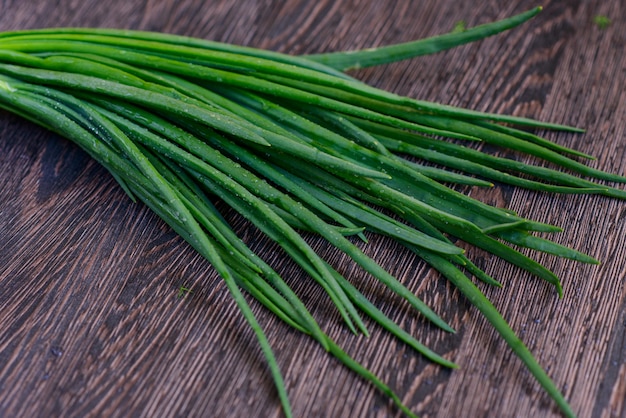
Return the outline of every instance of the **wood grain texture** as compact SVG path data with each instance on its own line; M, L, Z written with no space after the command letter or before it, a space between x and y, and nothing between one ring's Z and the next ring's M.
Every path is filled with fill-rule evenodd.
M143 205L131 203L111 177L72 144L5 112L0 113L0 417L211 417L279 417L282 412L258 343L212 268ZM626 175L626 11L621 0L545 0L543 13L529 24L503 35L433 56L354 73L357 77L375 86L412 97L584 127L587 134L542 133L548 138L599 157L593 166ZM563 278L565 297L560 301L551 287L488 255L469 249L479 264L505 284L503 289L483 288L553 378L581 417L626 417L626 292L625 203L602 197L552 196L501 186L491 190L467 190L473 197L517 211L524 216L565 227L555 240L593 255L604 263L592 267L541 255L537 258ZM231 217L241 235L283 273L327 331L347 351L387 382L415 412L425 417L559 417L558 410L481 316L448 284L413 255L388 240L375 237L363 248L459 330L455 336L438 332L320 241L310 242L395 321L432 348L460 364L461 369L452 372L434 366L372 324L370 339L350 334L321 293L278 250L237 217ZM164 31L294 53L360 48L410 40L451 30L460 19L470 26L502 18L538 5L535 1L518 0L509 2L460 0L390 1L307 1L82 0L0 0L0 31L55 26L117 27ZM312 343L252 303L281 364L296 417L373 417L400 416L387 399ZM602 31L592 22L595 15L609 16L613 23ZM186 298L176 297L180 286L194 288Z

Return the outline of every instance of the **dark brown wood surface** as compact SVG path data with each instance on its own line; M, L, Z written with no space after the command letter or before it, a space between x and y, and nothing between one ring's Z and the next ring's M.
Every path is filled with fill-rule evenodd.
M132 204L111 177L71 143L5 112L0 112L0 417L76 417L99 416L138 417L276 417L282 414L268 369L254 337L214 270L142 204ZM441 54L355 73L357 77L375 86L416 98L585 127L587 134L542 133L548 138L599 157L592 166L626 175L626 12L623 0L545 0L543 13L530 23L506 34ZM581 417L626 417L626 221L626 202L591 196L555 196L499 186L492 190L467 190L474 197L565 228L555 239L601 259L602 266L587 266L546 256L537 257L563 279L564 298L559 300L553 288L488 255L469 250L478 262L505 285L502 290L482 287L547 370ZM447 283L408 252L389 241L374 237L364 249L421 296L459 331L447 336L431 327L323 243L313 240L311 244L336 265L380 307L412 334L462 367L452 373L428 362L372 324L370 339L350 334L324 297L278 250L237 218L233 218L239 232L289 279L324 327L345 349L389 384L412 410L425 417L558 417L560 412L482 317ZM88 0L4 0L0 2L0 31L57 26L117 27L171 32L298 54L373 46L414 39L449 31L462 19L469 26L502 18L538 5L535 1L426 0L422 1L301 1ZM275 349L297 417L380 417L400 415L387 398L328 355L310 339L293 331L253 302L253 306ZM612 25L602 30L592 20L599 15L611 17ZM192 294L178 298L180 286L193 288Z

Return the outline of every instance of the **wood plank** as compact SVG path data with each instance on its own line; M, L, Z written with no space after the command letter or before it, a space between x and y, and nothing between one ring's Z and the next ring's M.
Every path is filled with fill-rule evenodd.
M144 206L131 202L107 173L70 143L2 111L0 125L0 416L281 416L278 399L258 344L213 269ZM477 109L537 118L587 128L584 135L545 132L546 137L598 157L591 165L620 174L626 174L626 105L625 10L621 0L546 0L542 15L518 30L446 53L353 73L365 82L404 95ZM498 185L494 190L468 190L473 197L518 211L521 215L566 228L555 240L600 258L602 266L586 266L545 256L537 257L563 279L565 296L561 301L549 286L488 255L469 249L470 255L505 285L502 290L482 287L547 370L581 417L626 417L626 315L624 202L601 197L553 196ZM457 329L455 336L439 333L320 240L311 244L364 290L374 303L415 336L462 367L453 372L436 367L372 324L370 339L349 334L329 302L279 250L235 216L236 229L288 279L329 334L392 387L413 411L425 417L560 416L559 411L482 317L451 286L410 253L388 240L375 237L363 249L403 281ZM447 31L462 19L470 27L537 6L535 1L481 2L458 0L392 1L194 1L7 1L0 2L0 31L52 26L100 26L164 31L294 53L360 48L410 40ZM306 337L294 332L255 303L252 307L266 330L284 374L296 417L399 416L387 398L347 370ZM592 21L595 15L610 16L614 23L602 31ZM178 298L180 286L193 287L193 294Z

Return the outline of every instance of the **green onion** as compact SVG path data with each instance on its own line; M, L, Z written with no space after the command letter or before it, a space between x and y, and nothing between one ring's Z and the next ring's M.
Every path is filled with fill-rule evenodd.
M97 29L63 28L0 33L0 106L73 141L109 170L130 198L143 201L216 268L257 337L273 377L285 415L291 416L289 398L274 355L241 290L249 294L290 326L310 336L337 359L381 390L408 416L415 416L393 389L345 353L322 329L303 302L273 268L243 242L213 204L222 200L273 241L309 276L312 286L322 287L351 331L368 335L365 316L430 360L450 369L458 366L438 355L398 326L382 312L307 243L306 236L313 233L347 256L394 294L399 303L406 303L445 332L455 332L443 319L352 241L366 243L368 234L382 234L412 250L456 286L490 322L567 417L575 415L562 394L491 303L471 281L470 276L490 285L502 286L473 263L454 240L462 240L498 256L553 285L560 296L563 291L557 275L515 248L520 247L597 265L594 258L533 234L559 232L560 228L523 218L508 210L489 206L454 190L454 184L493 188L493 181L550 193L598 194L625 199L626 192L597 181L626 182L626 178L591 168L577 160L591 157L512 126L583 132L576 128L517 117L484 113L398 96L367 85L343 73L348 69L383 64L443 50L508 30L537 15L539 7L508 19L422 40L361 51L329 53L296 57L269 51L159 33ZM548 162L554 169L493 156L471 147L480 141Z

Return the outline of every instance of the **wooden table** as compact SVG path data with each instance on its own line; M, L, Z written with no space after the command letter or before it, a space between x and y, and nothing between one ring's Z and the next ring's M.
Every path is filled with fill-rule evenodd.
M98 416L143 417L269 417L282 415L266 364L253 335L214 270L142 204L133 204L105 171L67 141L3 111L0 122L0 417ZM587 134L542 133L548 138L599 157L593 166L626 175L626 12L622 0L545 0L545 11L529 24L501 36L433 56L354 73L359 78L375 86L412 97L584 127ZM581 417L626 417L626 250L624 246L626 203L604 197L553 196L498 185L494 190L467 190L474 197L565 228L555 239L599 258L604 264L592 267L541 255L538 259L563 278L565 297L560 301L553 288L486 254L470 251L480 264L504 283L504 289L482 287L547 370ZM452 373L428 362L372 324L370 339L350 334L318 290L305 284L306 277L250 228L235 218L237 231L260 248L294 286L324 327L348 352L388 382L412 410L425 417L531 417L560 416L558 409L477 311L446 282L409 253L388 240L373 238L365 249L459 330L454 336L438 332L348 264L343 271L394 320L438 352L462 366ZM0 31L59 26L117 27L171 32L298 54L373 46L409 40L449 31L461 20L470 26L502 18L538 5L536 1L478 2L469 0L381 1L232 1L156 0L10 1L0 2ZM287 327L255 303L253 307L279 359L296 417L400 416L386 397L349 371L309 339ZM346 260L315 239L311 244L338 266ZM594 21L595 16L608 16L613 23L603 30ZM193 288L193 293L179 298L180 287Z

